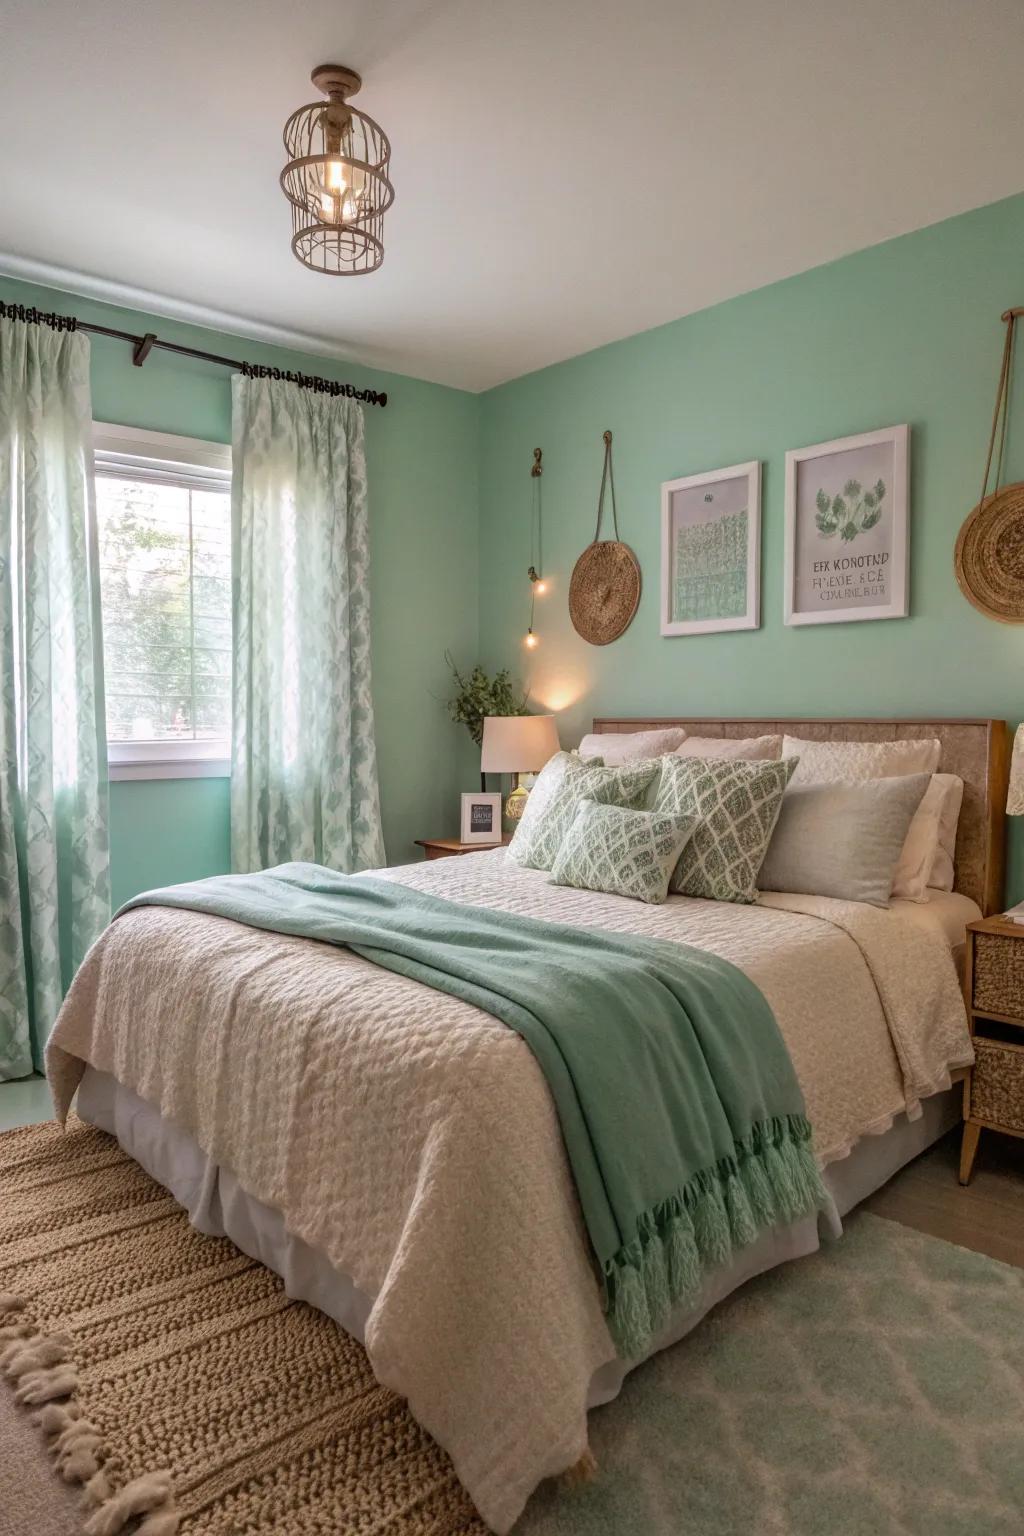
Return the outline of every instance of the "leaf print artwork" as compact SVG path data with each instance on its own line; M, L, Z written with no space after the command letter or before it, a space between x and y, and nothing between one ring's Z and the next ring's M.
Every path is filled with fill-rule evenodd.
M820 538L832 538L838 533L843 543L850 543L861 533L873 528L881 520L886 490L885 482L880 477L871 488L865 491L858 480L851 478L845 482L842 492L831 497L823 487L818 489L815 500L816 511L815 522Z

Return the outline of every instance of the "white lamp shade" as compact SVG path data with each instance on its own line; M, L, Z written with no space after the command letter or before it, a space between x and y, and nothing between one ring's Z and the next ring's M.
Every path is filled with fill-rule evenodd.
M559 749L559 740L554 715L526 715L524 716L486 717L484 721L481 760L481 773L530 773L539 771Z

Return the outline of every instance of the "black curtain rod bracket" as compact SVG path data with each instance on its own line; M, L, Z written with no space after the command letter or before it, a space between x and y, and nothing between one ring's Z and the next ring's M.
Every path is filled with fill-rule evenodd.
M124 341L133 347L132 363L141 368L154 348L237 370L247 377L283 380L318 393L349 398L363 403L385 407L388 402L388 393L367 389L358 389L351 384L260 364L254 364L163 340L150 331L142 335L79 320L76 316L42 311L35 307L9 303L0 299L0 318L14 319L31 324L44 324L57 331L81 331Z

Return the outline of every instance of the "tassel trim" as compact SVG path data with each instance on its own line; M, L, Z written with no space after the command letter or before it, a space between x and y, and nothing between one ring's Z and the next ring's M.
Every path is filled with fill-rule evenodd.
M85 1415L75 1399L79 1384L78 1371L71 1357L71 1340L65 1335L45 1335L28 1320L29 1298L0 1292L0 1370L14 1388L15 1401L25 1406L39 1408L33 1419L46 1436L59 1474L66 1482L83 1486L89 1515L83 1528L87 1536L118 1536L131 1522L134 1536L176 1536L181 1518L175 1508L170 1471L162 1470L144 1474L118 1489L112 1488L105 1469L106 1457L101 1432Z
M693 1176L682 1190L640 1216L635 1237L604 1264L605 1308L609 1328L618 1353L627 1360L647 1353L674 1306L697 1303L706 1271L728 1264L735 1251L751 1244L764 1229L802 1219L827 1206L828 1198L811 1148L812 1126L802 1114L759 1121L726 1158Z

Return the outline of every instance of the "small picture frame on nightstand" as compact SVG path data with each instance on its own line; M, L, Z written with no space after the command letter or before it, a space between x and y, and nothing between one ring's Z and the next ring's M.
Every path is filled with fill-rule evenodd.
M461 840L463 844L498 845L502 842L501 807L501 795L497 793L483 793L469 792L461 795Z

